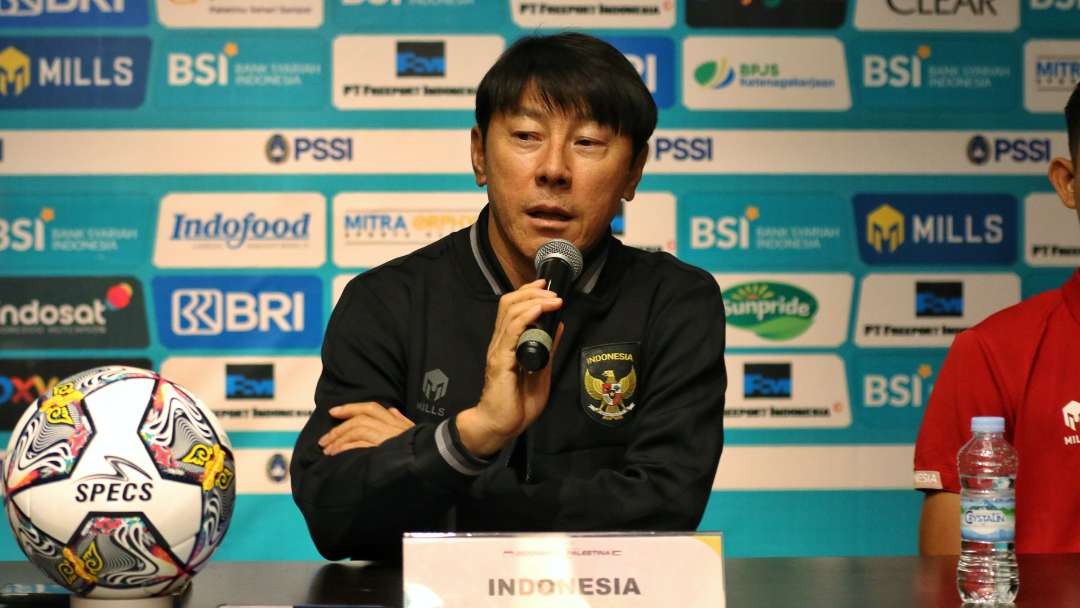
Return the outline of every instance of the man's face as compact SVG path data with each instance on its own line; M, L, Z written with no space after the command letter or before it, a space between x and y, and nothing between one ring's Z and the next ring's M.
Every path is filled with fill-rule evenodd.
M583 251L594 245L605 232L618 211L621 199L631 200L641 176L646 150L633 159L631 139L589 119L551 112L527 93L519 111L492 116L483 142L478 127L474 127L472 137L472 158L477 184L487 186L493 226L489 232L494 250L504 264L521 269L524 262L529 265L538 248L549 239L564 238Z

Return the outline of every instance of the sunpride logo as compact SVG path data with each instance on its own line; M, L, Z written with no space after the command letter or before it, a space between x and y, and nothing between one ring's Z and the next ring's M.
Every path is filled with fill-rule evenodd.
M730 325L751 331L763 339L779 341L793 339L805 333L812 324L818 309L818 302L811 294L793 285L768 282L755 282L735 285L725 291L724 300L727 321Z
M182 213L175 213L170 240L179 241L200 241L224 243L229 249L239 249L249 241L269 241L274 242L303 241L308 239L311 213L304 213L297 219L281 218L269 219L257 216L250 212L240 218L227 218L221 213L216 213L210 219L192 218Z

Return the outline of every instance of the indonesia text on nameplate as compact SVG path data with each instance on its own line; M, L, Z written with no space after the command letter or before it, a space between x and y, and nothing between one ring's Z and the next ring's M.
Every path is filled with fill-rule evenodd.
M721 533L609 533L541 534L406 534L403 543L403 578L406 607L413 608L499 608L503 607L554 608L652 608L664 606L724 608L725 604Z

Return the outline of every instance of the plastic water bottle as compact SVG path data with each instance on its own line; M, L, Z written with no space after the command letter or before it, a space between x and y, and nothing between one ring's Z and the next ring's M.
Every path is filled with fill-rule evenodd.
M1018 463L1016 452L1004 437L1004 419L1000 417L973 417L971 423L972 437L958 452L958 466L961 488L961 549L957 577L959 593L964 602L983 605L1010 604L1018 593L1019 579L1014 547L1015 531L1015 480Z

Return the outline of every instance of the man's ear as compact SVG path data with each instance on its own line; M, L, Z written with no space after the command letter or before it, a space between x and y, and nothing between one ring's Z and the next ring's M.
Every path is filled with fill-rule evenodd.
M478 124L471 129L470 135L471 143L471 159L476 185L481 187L487 185L487 180L485 168L485 162L484 139Z
M1057 157L1051 163L1048 172L1048 177L1063 204L1070 209L1076 209L1077 205L1077 195L1075 181L1075 173L1072 161L1063 157Z
M646 143L633 161L631 167L627 184L622 194L622 198L627 201L633 200L636 192L636 189L642 178L643 173L643 169L649 154L649 145Z

